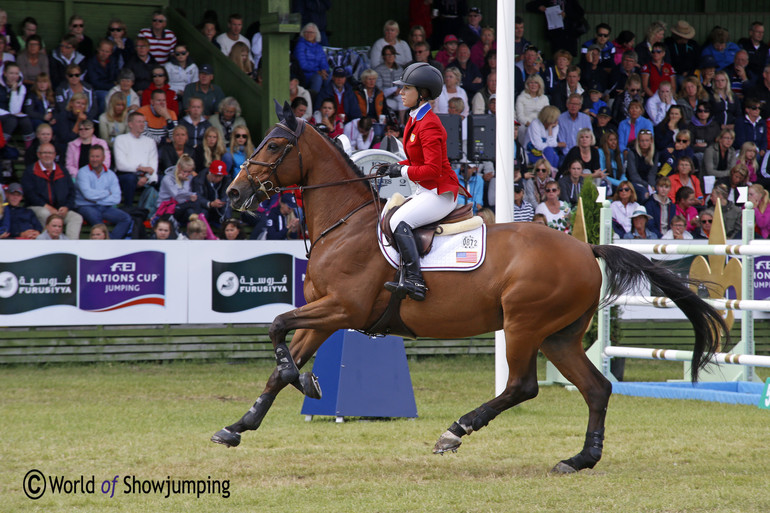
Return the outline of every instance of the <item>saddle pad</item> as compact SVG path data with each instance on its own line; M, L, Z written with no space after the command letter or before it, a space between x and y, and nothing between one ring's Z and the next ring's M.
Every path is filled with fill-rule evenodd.
M449 235L438 235L434 237L431 251L424 257L420 259L421 269L425 271L468 271L476 269L481 266L485 258L486 248L486 225L482 224L472 230ZM395 247L388 245L378 225L377 233L380 248L386 260L395 268L399 268L400 256Z

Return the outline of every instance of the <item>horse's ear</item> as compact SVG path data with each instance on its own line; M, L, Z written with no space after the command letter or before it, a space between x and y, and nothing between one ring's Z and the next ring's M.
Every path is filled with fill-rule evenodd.
M278 120L283 122L285 114L285 110L281 107L278 101L274 98L275 108L275 110Z
M297 128L297 120L289 103L285 101L283 108L283 120L287 127L293 132L295 132Z

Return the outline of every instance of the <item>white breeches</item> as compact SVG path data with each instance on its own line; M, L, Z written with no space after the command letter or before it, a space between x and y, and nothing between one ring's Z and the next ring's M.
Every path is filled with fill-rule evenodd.
M398 209L390 220L390 224L391 230L395 231L400 222L405 221L412 229L421 226L440 220L454 210L457 202L452 192L446 192L440 195L432 190L428 190L418 185L415 193L410 196L411 199Z

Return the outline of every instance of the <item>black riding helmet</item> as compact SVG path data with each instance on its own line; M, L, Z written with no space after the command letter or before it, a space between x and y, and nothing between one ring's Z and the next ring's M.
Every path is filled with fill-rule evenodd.
M414 63L408 66L403 73L401 79L392 83L399 86L409 85L419 89L423 88L428 90L430 93L429 101L435 99L441 94L444 83L442 74L439 70L427 63L422 62L418 63Z

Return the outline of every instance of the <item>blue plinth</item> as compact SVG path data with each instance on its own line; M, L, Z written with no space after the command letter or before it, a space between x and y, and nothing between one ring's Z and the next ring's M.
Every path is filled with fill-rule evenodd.
M670 399L688 399L735 404L757 405L761 396L764 384L760 383L738 382L701 382L694 384L687 382L618 382L612 384L614 394Z
M342 417L417 417L417 410L402 337L391 336L373 339L355 331L341 330L336 332L324 343L316 354L313 371L318 378L324 396L320 400L305 398L301 412L305 415L320 415Z

